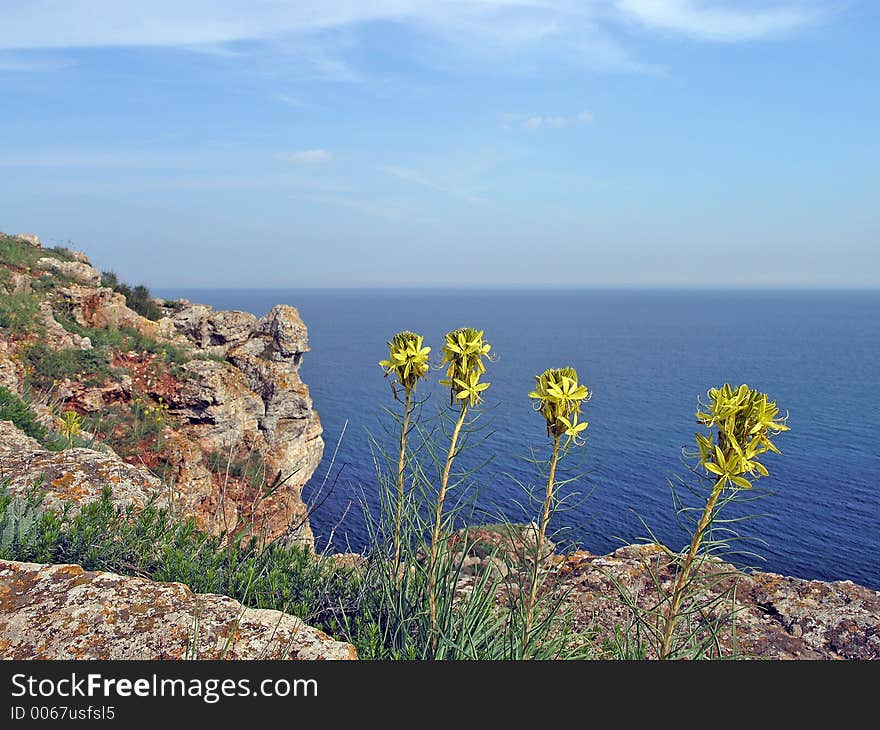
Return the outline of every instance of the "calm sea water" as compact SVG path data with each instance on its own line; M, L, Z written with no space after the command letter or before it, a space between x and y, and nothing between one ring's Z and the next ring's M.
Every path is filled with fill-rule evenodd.
M746 382L771 394L790 415L791 431L778 438L784 456L767 458L772 477L762 481L775 493L754 507L769 516L750 523L746 531L765 538L763 569L810 578L849 579L880 589L880 389L876 386L880 353L880 292L751 292L344 290L183 290L162 292L227 309L239 309L262 315L278 302L297 306L309 328L312 351L305 356L301 372L324 424L327 457L305 492L306 498L323 477L333 448L346 420L349 424L336 463L346 465L335 489L311 520L318 539L324 541L354 502L335 534L336 546L363 544L365 535L357 500L361 492L371 499L374 482L366 431L378 432L382 405L390 405L390 390L376 362L387 354L385 341L402 328L420 331L437 353L445 330L466 325L484 329L499 358L490 366L487 417L496 432L490 443L494 459L473 481L481 486L480 506L488 511L504 508L514 520L523 518L511 500L523 497L509 474L528 481L531 471L521 459L531 446L546 447L544 428L527 397L535 374L550 366L573 365L594 394L586 409L589 439L581 464L586 474L577 489L587 496L562 515L557 526L571 527L568 536L590 551L603 552L646 535L645 522L661 540L677 547L685 540L676 526L667 479L681 473L680 448L693 446L695 398L716 384Z

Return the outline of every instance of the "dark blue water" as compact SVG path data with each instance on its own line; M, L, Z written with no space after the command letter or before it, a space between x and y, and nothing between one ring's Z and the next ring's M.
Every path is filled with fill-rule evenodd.
M226 309L243 309L261 316L279 301L297 306L309 328L312 349L301 368L325 427L326 463L346 419L349 425L336 462L347 464L334 492L313 517L314 532L324 540L362 490L371 496L374 482L365 429L376 431L381 405L390 405L390 391L376 362L387 355L386 340L404 327L423 333L438 354L444 331L467 324L485 330L499 357L490 367L487 401L496 434L490 443L495 459L479 476L482 507L507 509L513 519L523 519L510 500L522 497L507 472L528 480L530 471L519 459L531 446L546 447L543 424L527 397L535 374L548 367L573 365L594 394L584 413L590 423L580 491L591 495L560 517L574 539L590 551L607 551L647 534L640 516L661 540L678 547L684 539L676 527L667 478L682 473L680 450L693 445L695 398L716 384L746 382L769 393L790 416L791 431L778 437L783 456L767 456L771 477L761 482L776 492L754 508L771 516L749 524L746 531L766 538L764 569L810 578L849 579L880 589L880 448L880 391L877 386L880 351L880 292L754 292L540 291L212 290L163 292ZM335 543L364 541L363 525L356 503L336 532ZM323 466L311 483L325 476Z

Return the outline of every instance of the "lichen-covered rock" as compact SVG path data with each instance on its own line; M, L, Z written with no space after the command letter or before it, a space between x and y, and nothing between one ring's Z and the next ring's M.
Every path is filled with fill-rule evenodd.
M847 581L823 582L759 572L748 574L739 572L731 565L719 561L707 565L706 570L719 577L719 582L702 595L710 606L710 599L737 582L736 645L739 656L781 659L880 659L880 593ZM654 546L626 546L609 555L598 556L582 551L569 554L556 577L573 611L576 629L598 631L599 638L613 639L616 626L624 630L631 624L629 612L619 598L619 585L645 609L655 608L657 601L657 590L651 570L667 591L672 585L674 575L664 551ZM719 633L722 651L728 655L733 651L731 631Z
M246 608L232 598L211 594L195 594L179 583L161 583L109 573L85 571L78 565L43 565L0 560L0 659L99 659L106 660L245 659L346 660L358 658L352 645L334 640L295 617L278 611Z
M0 481L13 496L23 497L29 494L35 487L44 494L43 503L47 509L58 510L66 503L82 505L100 498L106 485L112 488L112 503L125 507L130 505L141 508L150 503L160 507L168 507L168 491L161 481L146 470L125 463L116 454L83 448L74 448L59 452L49 452L17 429L9 421L0 421Z
M20 430L10 421L0 421L0 457L19 452L31 452L41 450L42 448L37 441L30 437Z
M63 261L53 258L45 257L37 260L36 267L43 270L53 271L81 284L96 287L100 285L101 281L101 274L89 264L78 261Z

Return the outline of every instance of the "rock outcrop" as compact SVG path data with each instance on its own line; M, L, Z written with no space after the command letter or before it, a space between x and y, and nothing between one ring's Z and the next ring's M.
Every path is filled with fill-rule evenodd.
M18 233L14 237L36 248L42 248L41 240L38 235L34 234L22 233Z
M699 595L709 621L730 610L730 588L736 583L736 653L741 657L780 659L880 659L880 593L848 581L822 582L762 572L745 573L722 561L705 562L703 572L705 590ZM580 550L565 554L548 554L544 567L547 590L556 590L571 613L574 631L589 635L594 646L616 642L622 635L634 636L632 612L621 596L625 594L646 612L658 608L657 582L667 594L672 588L675 577L666 549L656 545L628 545L608 555L596 555ZM531 556L535 549L521 549L525 542L533 539L534 529L515 530L512 538L497 529L470 528L467 554L457 553L462 563L460 590L470 590L475 576L489 571L503 578L508 589L516 591L523 555ZM728 626L717 635L724 657L734 654L733 634ZM647 658L656 658L652 642L646 641L643 646ZM458 536L451 543L454 548L461 541ZM724 595L723 605L713 600Z
M53 258L40 258L36 263L37 268L49 271L53 271L80 284L95 287L99 286L101 282L101 274L90 265L79 261L63 261Z
M192 361L184 365L185 383L168 397L171 413L191 424L187 432L204 452L226 454L240 444L248 453L259 455L266 484L280 486L257 503L245 484L233 484L225 496L234 495L230 505L238 511L237 520L253 520L272 537L284 535L291 540L309 544L313 541L306 507L299 496L303 485L316 469L323 453L322 428L309 394L298 373L303 353L308 351L307 331L295 307L279 305L261 320L245 312L216 312L203 305L188 305L160 324L167 330L169 323L179 334L210 353L214 359Z
M358 658L352 645L334 640L295 617L278 611L246 608L232 598L211 594L195 594L182 584L157 582L109 573L85 571L78 565L44 565L0 560L0 659L101 659L105 660L188 659L350 660Z
M740 656L780 659L880 659L880 593L847 581L823 582L760 572L744 574L725 562L709 563L706 570L720 578L719 582L707 581L713 587L704 592L706 603L736 582L736 646ZM650 568L666 590L670 590L675 576L664 553L655 546L627 546L605 556L597 556L581 551L568 555L560 571L560 585L568 594L576 625L581 628L596 627L607 638L612 638L615 626L627 627L627 613L618 598L619 585L645 609L656 605L657 595ZM719 635L725 655L733 651L731 631L727 630Z
M112 489L111 501L117 506L142 508L150 502L158 507L168 508L168 488L156 477L145 470L125 463L114 453L82 448L69 449L59 452L51 452L44 449L33 439L26 436L8 421L0 421L0 484L4 484L6 491L14 497L25 498L35 489L43 495L43 505L48 509L57 511L65 504L69 503L77 507L100 498L106 486Z

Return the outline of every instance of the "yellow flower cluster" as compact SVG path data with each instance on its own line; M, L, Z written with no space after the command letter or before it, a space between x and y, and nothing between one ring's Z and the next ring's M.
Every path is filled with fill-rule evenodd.
M413 390L420 379L426 376L430 368L428 358L431 348L423 346L423 337L409 331L403 331L396 334L388 344L389 350L389 358L379 362L380 367L384 368L386 377L390 376L406 390Z
M71 447L74 439L82 433L82 417L75 411L70 410L64 413L63 417L59 417L55 419L55 423L58 430L66 439L68 443L68 447Z
M717 429L718 435L717 443L705 435L696 434L700 464L707 472L714 474L726 485L749 489L753 483L743 475L748 474L754 479L770 475L767 469L756 457L769 451L780 453L769 436L789 429L775 402L769 400L768 396L744 384L735 389L726 383L723 387L710 389L708 393L709 403L700 405L702 409L696 413L697 421L708 428Z
M484 341L484 331L465 327L446 333L442 350L443 354L441 366L447 366L446 377L440 381L441 385L449 387L451 402L457 399L472 407L478 405L482 399L482 393L491 386L489 382L479 382L486 369L483 359L491 359L491 345Z
M581 405L590 398L590 393L586 386L579 384L576 369L569 367L555 369L549 369L536 376L536 387L528 396L538 401L536 409L543 415L547 423L548 435L558 436L563 434L568 436L567 445L573 440L578 444L578 437L588 426L588 422L578 422Z
M169 411L169 406L160 395L158 399L158 404L154 405L149 401L145 401L139 397L133 401L133 412L138 420L149 421L153 421L156 425L160 425L167 420Z

